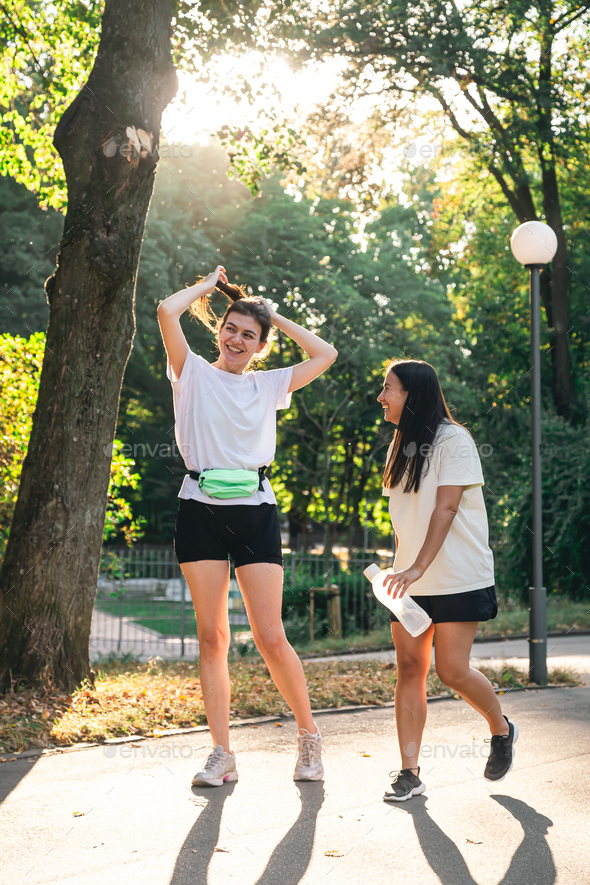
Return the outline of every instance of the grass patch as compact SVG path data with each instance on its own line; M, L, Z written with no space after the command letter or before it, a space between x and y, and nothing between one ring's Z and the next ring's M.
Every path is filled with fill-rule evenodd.
M549 595L547 601L547 631L552 631L576 629L590 629L590 604L586 602L575 602L564 597ZM528 609L520 607L511 607L503 608L503 603L500 599L498 616L493 620L479 623L477 636L487 636L497 634L508 637L512 634L528 633L529 627L529 614Z
M96 600L95 606L98 610L119 618L120 607L124 618L130 619L136 624L153 630L163 635L177 636L180 630L181 608L180 602L146 599L123 599L121 606L118 599L100 598ZM185 604L185 636L197 636L197 629L193 606L189 595Z
M147 664L129 660L104 662L96 675L95 687L85 684L70 695L54 692L47 693L18 687L0 698L0 752L19 752L30 747L64 746L82 742L99 742L107 739L133 735L156 736L167 729L205 724L206 719L198 675L198 664L151 659ZM345 659L339 662L303 662L313 709L354 705L381 705L392 700L398 673L394 664ZM231 717L237 719L265 715L281 716L287 712L287 706L272 682L267 666L261 660L247 661L238 660L232 667L230 675L232 684ZM482 670L498 690L527 685L525 672L512 667L496 668L482 666ZM428 696L453 696L431 669L427 681ZM567 667L551 671L548 680L554 684L578 681L577 673Z

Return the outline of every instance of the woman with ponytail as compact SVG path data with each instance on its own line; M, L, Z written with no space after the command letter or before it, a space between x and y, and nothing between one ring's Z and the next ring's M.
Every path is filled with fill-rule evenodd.
M384 409L384 420L394 425L394 436L388 451L382 490L389 498L389 510L395 534L396 548L393 572L384 583L394 599L408 593L433 619L429 629L413 638L392 613L392 634L396 652L398 674L395 695L395 711L402 766L384 797L386 801L404 801L427 789L420 779L419 754L426 717L426 679L431 663L433 640L436 668L440 680L463 698L486 719L490 729L491 751L483 774L490 781L501 781L512 767L518 727L502 713L500 702L486 676L469 666L470 654L478 623L497 617L493 555L488 544L488 523L482 491L484 480L478 452L470 433L450 416L435 368L420 360L396 360L388 367L382 392L377 396Z
M175 293L159 304L158 318L168 359L167 374L173 389L176 438L188 472L182 484L174 538L176 554L191 593L197 621L200 655L200 683L214 748L192 784L214 786L238 779L236 763L229 741L230 684L227 659L230 637L227 610L230 556L233 561L255 641L275 683L294 714L299 728L299 751L294 780L322 780L321 739L312 717L303 666L286 638L281 619L283 568L280 530L275 497L265 472L274 459L276 439L276 409L289 407L292 392L308 384L327 369L338 355L336 349L308 330L279 315L264 298L249 298L241 288L229 284L224 267L220 266L197 285ZM296 366L266 371L251 370L251 365L264 358L271 348L273 326L291 337L309 357ZM190 350L181 328L180 317L187 309L216 334L219 356L212 364ZM219 321L207 300L216 287L232 301Z

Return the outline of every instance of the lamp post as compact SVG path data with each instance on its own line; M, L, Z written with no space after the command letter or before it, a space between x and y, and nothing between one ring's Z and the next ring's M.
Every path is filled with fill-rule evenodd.
M514 257L530 271L531 348L532 454L533 520L533 586L529 588L530 594L529 623L529 642L530 680L537 684L547 684L547 630L546 589L543 585L543 559L541 441L541 385L540 362L540 270L554 257L558 244L556 235L552 228L543 222L531 221L521 225L512 233L511 246Z

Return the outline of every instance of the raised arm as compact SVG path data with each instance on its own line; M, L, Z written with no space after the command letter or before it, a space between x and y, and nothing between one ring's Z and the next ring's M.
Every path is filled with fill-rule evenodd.
M179 378L182 372L188 351L188 345L180 324L180 317L196 299L204 295L210 295L213 291L219 278L223 282L228 282L223 266L218 266L215 271L208 275L205 280L198 284L184 289L175 293L159 303L157 310L158 319L165 347L175 381Z
M338 355L338 351L333 346L310 331L278 314L266 299L262 299L270 311L273 325L284 332L304 350L309 359L297 365L293 369L289 392L302 388L324 372L334 362Z

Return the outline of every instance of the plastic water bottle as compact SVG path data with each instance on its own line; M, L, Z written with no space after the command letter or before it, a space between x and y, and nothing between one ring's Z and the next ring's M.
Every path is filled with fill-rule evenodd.
M432 621L425 611L406 593L401 597L395 598L388 594L383 582L386 576L392 572L381 570L377 564L372 564L364 571L364 575L371 581L374 594L378 600L392 611L406 630L414 637L423 633L430 625Z

